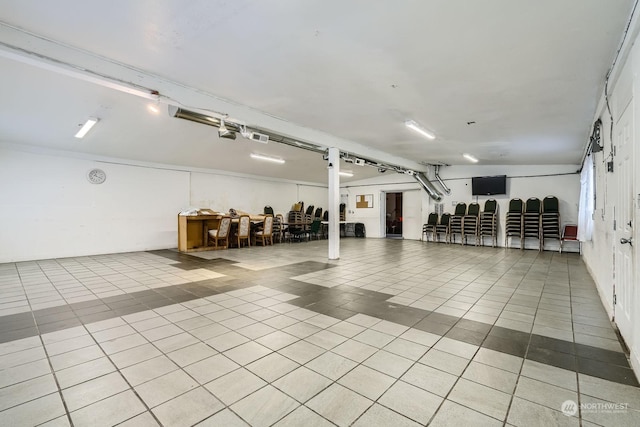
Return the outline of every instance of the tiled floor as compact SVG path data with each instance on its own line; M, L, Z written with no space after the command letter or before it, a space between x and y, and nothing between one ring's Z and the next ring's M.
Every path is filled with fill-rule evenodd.
M340 261L327 262L326 240L184 255L170 250L5 264L0 265L0 425L149 426L318 426L515 425L640 425L640 388L602 307L594 285L577 254L481 248L398 240L342 239Z

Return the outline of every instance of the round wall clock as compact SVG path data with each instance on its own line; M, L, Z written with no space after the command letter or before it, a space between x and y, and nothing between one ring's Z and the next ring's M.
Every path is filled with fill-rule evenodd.
M102 184L106 179L106 174L103 170L95 168L97 169L95 169L90 170L87 174L87 178L90 183L95 184Z

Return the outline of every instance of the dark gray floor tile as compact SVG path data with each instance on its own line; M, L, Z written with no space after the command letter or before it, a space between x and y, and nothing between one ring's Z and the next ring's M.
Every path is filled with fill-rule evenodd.
M603 349L587 345L576 343L575 345L576 353L579 358L585 358L616 365L624 367L629 367L629 363L627 358L624 353Z
M453 327L445 336L449 338L475 345L480 345L485 339L487 335L486 333L464 329L463 328Z
M431 320L428 317L413 325L414 328L427 332L433 333L439 335L443 335L447 333L452 327L452 326L436 322Z
M545 348L535 347L530 347L526 355L526 359L527 359L550 365L569 370L576 371L577 369L577 361L575 355L559 352Z
M530 344L533 347L537 347L570 354L575 354L575 345L574 343L549 337L533 334L532 333Z
M526 353L527 349L527 344L518 341L514 341L496 336L488 335L482 344L482 348L487 348L492 350L513 355L519 357L524 357Z
M597 361L592 359L586 359L578 357L578 371L581 373L619 383L637 387L640 386L632 369L620 366Z

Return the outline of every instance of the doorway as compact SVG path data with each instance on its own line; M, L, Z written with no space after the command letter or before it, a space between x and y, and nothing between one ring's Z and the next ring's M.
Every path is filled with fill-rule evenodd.
M401 192L386 193L385 225L386 231L385 237L390 238L394 238L401 239L403 231L402 229L403 213L403 193Z
M634 281L634 248L632 243L634 216L633 160L634 156L633 137L633 109L630 101L617 123L616 142L617 152L614 172L617 176L615 216L616 227L614 233L614 320L622 336L629 346L633 343L634 329L634 318L633 313L636 299Z

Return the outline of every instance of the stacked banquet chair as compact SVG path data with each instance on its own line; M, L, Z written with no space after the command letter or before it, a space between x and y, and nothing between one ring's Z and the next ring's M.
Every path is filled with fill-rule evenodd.
M553 196L546 196L542 202L542 210L540 224L540 246L541 250L544 250L545 239L555 239L559 241L561 240L559 204L557 197Z
M278 214L274 217L272 233L272 238L275 238L280 243L282 242L284 234L286 230L284 223L284 219L282 214Z
M509 237L513 238L517 237L520 242L520 246L522 249L523 239L523 210L524 204L522 200L518 198L510 199L508 211L506 214L505 229L505 247L509 247L508 242Z
M462 222L463 218L466 214L467 207L465 203L461 202L456 205L454 213L450 218L449 238L449 242L453 241L455 244L455 234L461 234L461 244L463 233Z
M450 223L450 219L451 215L448 213L443 213L440 217L438 224L435 227L434 236L436 241L440 242L440 234L444 232L444 238L445 242L449 243Z
M315 209L314 216L313 214L314 219L320 219L322 218L323 210L321 207L319 207Z
M329 215L329 211L327 210L328 211L324 211L322 219L322 221L326 223L321 224L321 230L323 237L324 238L328 238L328 225Z
M434 242L435 240L435 230L438 223L438 213L433 212L428 215L427 223L423 224L421 239L424 235L426 241L429 241L429 235L431 235Z
M313 219L314 209L314 205L310 205L306 210L304 217L305 222L310 223Z
M304 203L303 201L299 201L299 202L293 204L291 210L292 211L294 211L304 213Z
M290 242L293 239L300 241L302 237L306 235L306 225L304 225L304 214L300 211L290 211L288 215L288 224L289 222L287 233Z
M339 206L339 221L342 222L346 221L346 204L342 202ZM339 226L340 233L339 231L340 236L345 236L346 234L346 228L345 223L341 223Z
M539 250L540 248L540 222L541 200L533 196L526 201L523 216L523 223L522 242L521 249L524 249L527 237L539 239Z
M462 242L466 245L470 236L474 238L475 245L478 246L479 240L479 219L480 207L478 203L472 202L474 203L470 203L467 209L467 214L463 216L462 223Z
M309 205L306 210L305 215L309 215L312 216L314 211L314 205Z
M484 247L484 237L491 237L492 248L497 246L497 222L498 214L497 216L498 206L495 199L488 199L484 205L484 209L480 215L480 225L479 229L480 243Z

